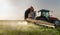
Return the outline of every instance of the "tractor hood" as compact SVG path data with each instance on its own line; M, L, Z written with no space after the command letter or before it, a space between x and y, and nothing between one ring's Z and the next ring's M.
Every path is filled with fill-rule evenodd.
M58 20L58 18L54 17L50 17L51 20Z

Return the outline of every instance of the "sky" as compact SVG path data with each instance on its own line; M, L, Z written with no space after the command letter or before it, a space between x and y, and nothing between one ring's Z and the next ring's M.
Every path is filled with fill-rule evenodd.
M31 6L33 6L36 12L37 11L43 9L47 9L51 11L52 11L54 12L50 14L53 14L51 15L60 19L60 0L0 0L0 20L23 20L24 18L24 14L25 10L29 8Z

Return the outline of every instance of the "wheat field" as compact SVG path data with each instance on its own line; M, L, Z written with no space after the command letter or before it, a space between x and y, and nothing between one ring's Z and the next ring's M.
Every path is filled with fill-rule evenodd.
M60 35L60 29L58 28L59 29L55 29L43 26L39 26L34 24L30 22L27 22L23 20L0 20L0 35Z

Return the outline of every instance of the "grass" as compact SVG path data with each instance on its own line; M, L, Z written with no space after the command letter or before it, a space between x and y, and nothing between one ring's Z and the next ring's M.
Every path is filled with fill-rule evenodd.
M11 25L12 24L7 25L9 24L5 25L7 24L3 25L5 23L12 23L10 22L5 22L7 21L3 22L0 22L0 35L60 35L60 28L55 29L47 27L42 26L38 26L34 24L30 23L27 24L29 25L22 25L22 26L18 24L19 25L14 26L14 24L12 28ZM13 23L15 23L14 21ZM2 23L3 23L3 24L2 25Z
M0 33L0 35L60 35L60 31L57 29L50 29L47 28L43 29L32 29L27 31L15 30L4 30L4 32Z

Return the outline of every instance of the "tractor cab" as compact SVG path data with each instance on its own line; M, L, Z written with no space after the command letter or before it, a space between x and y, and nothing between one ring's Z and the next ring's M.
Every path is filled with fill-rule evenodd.
M43 9L37 12L41 12L41 16L43 16L47 18L51 15L49 15L49 10L47 10Z
M35 18L38 20L42 20L49 21L49 15L50 17L49 10L41 9L43 10L39 10L38 13L41 12L41 16Z

